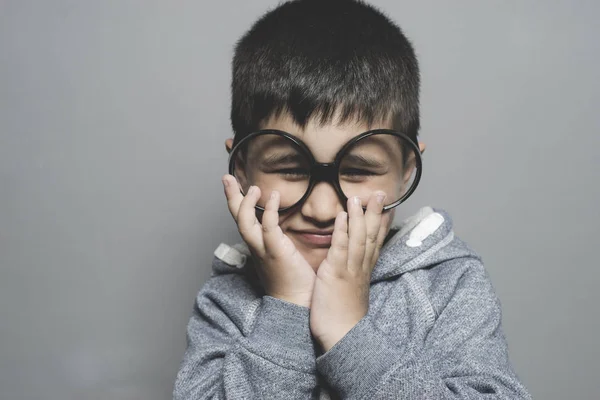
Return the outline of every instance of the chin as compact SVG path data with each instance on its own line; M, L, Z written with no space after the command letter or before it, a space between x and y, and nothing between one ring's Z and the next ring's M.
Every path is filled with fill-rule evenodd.
M303 255L307 261L313 268L316 272L317 270L327 255L328 249L326 248L316 248L314 249L309 249L305 252L303 252Z
M316 272L318 268L327 255L329 248L319 247L308 247L301 243L295 242L295 246L305 259L312 267L315 272Z

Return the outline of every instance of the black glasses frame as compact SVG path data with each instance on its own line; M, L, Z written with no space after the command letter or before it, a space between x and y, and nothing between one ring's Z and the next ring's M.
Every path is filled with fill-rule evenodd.
M406 140L410 144L416 155L415 163L416 173L415 178L411 186L401 198L394 202L383 207L384 211L394 208L408 199L416 189L421 178L422 172L422 160L420 150L418 144L407 135L398 131L387 129L377 129L368 131L356 136L346 143L337 153L332 163L321 163L317 162L306 144L296 137L284 131L271 129L256 131L241 139L232 149L229 156L229 174L234 175L235 169L235 155L243 145L252 139L261 135L272 134L282 136L288 139L298 146L307 157L311 164L309 184L305 194L297 202L290 206L277 210L281 213L301 205L309 196L316 184L322 182L327 182L331 184L342 201L345 209L348 199L343 192L339 180L339 170L341 161L345 154L355 143L364 138L378 134L386 134L396 136ZM264 212L264 207L256 205L255 208ZM242 194L247 195L241 189L240 190ZM365 205L362 209L366 209Z

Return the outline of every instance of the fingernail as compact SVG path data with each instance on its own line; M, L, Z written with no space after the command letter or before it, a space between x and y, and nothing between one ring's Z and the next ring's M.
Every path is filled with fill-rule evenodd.
M270 198L272 199L276 199L277 196L277 192L276 191L272 191Z
M376 195L377 203L379 204L383 204L384 201L386 197L387 197L385 193L379 193Z
M255 187L254 186L250 186L249 191L248 189L248 194L250 195L254 194L255 191Z
M229 185L229 181L225 178L222 179L222 180L224 187L228 187Z
M352 201L355 205L359 205L360 207L361 203L360 198L358 196L354 196Z

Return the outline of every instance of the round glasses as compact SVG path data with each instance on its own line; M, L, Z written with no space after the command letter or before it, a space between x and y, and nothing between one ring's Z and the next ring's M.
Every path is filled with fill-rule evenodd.
M235 177L242 193L246 194L251 186L258 186L261 190L261 197L257 203L256 208L263 211L272 191L277 190L280 194L280 213L300 205L307 199L315 185L320 182L328 182L334 187L344 207L348 198L358 196L364 209L372 194L380 190L387 194L383 209L387 210L397 206L403 202L415 191L422 174L422 162L418 145L406 135L400 132L384 129L377 129L360 134L345 144L336 155L333 163L318 163L306 145L300 140L287 132L276 130L262 130L249 134L233 147L229 159L229 173Z

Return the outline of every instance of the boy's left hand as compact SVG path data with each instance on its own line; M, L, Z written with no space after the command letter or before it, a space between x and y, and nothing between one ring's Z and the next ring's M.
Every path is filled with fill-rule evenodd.
M330 248L326 258L317 269L317 277L313 291L310 314L310 327L312 333L326 352L343 337L367 314L369 302L370 277L387 233L390 213L382 214L385 194L377 193L369 199L365 213L360 203L348 198L347 213L343 212L337 215Z

